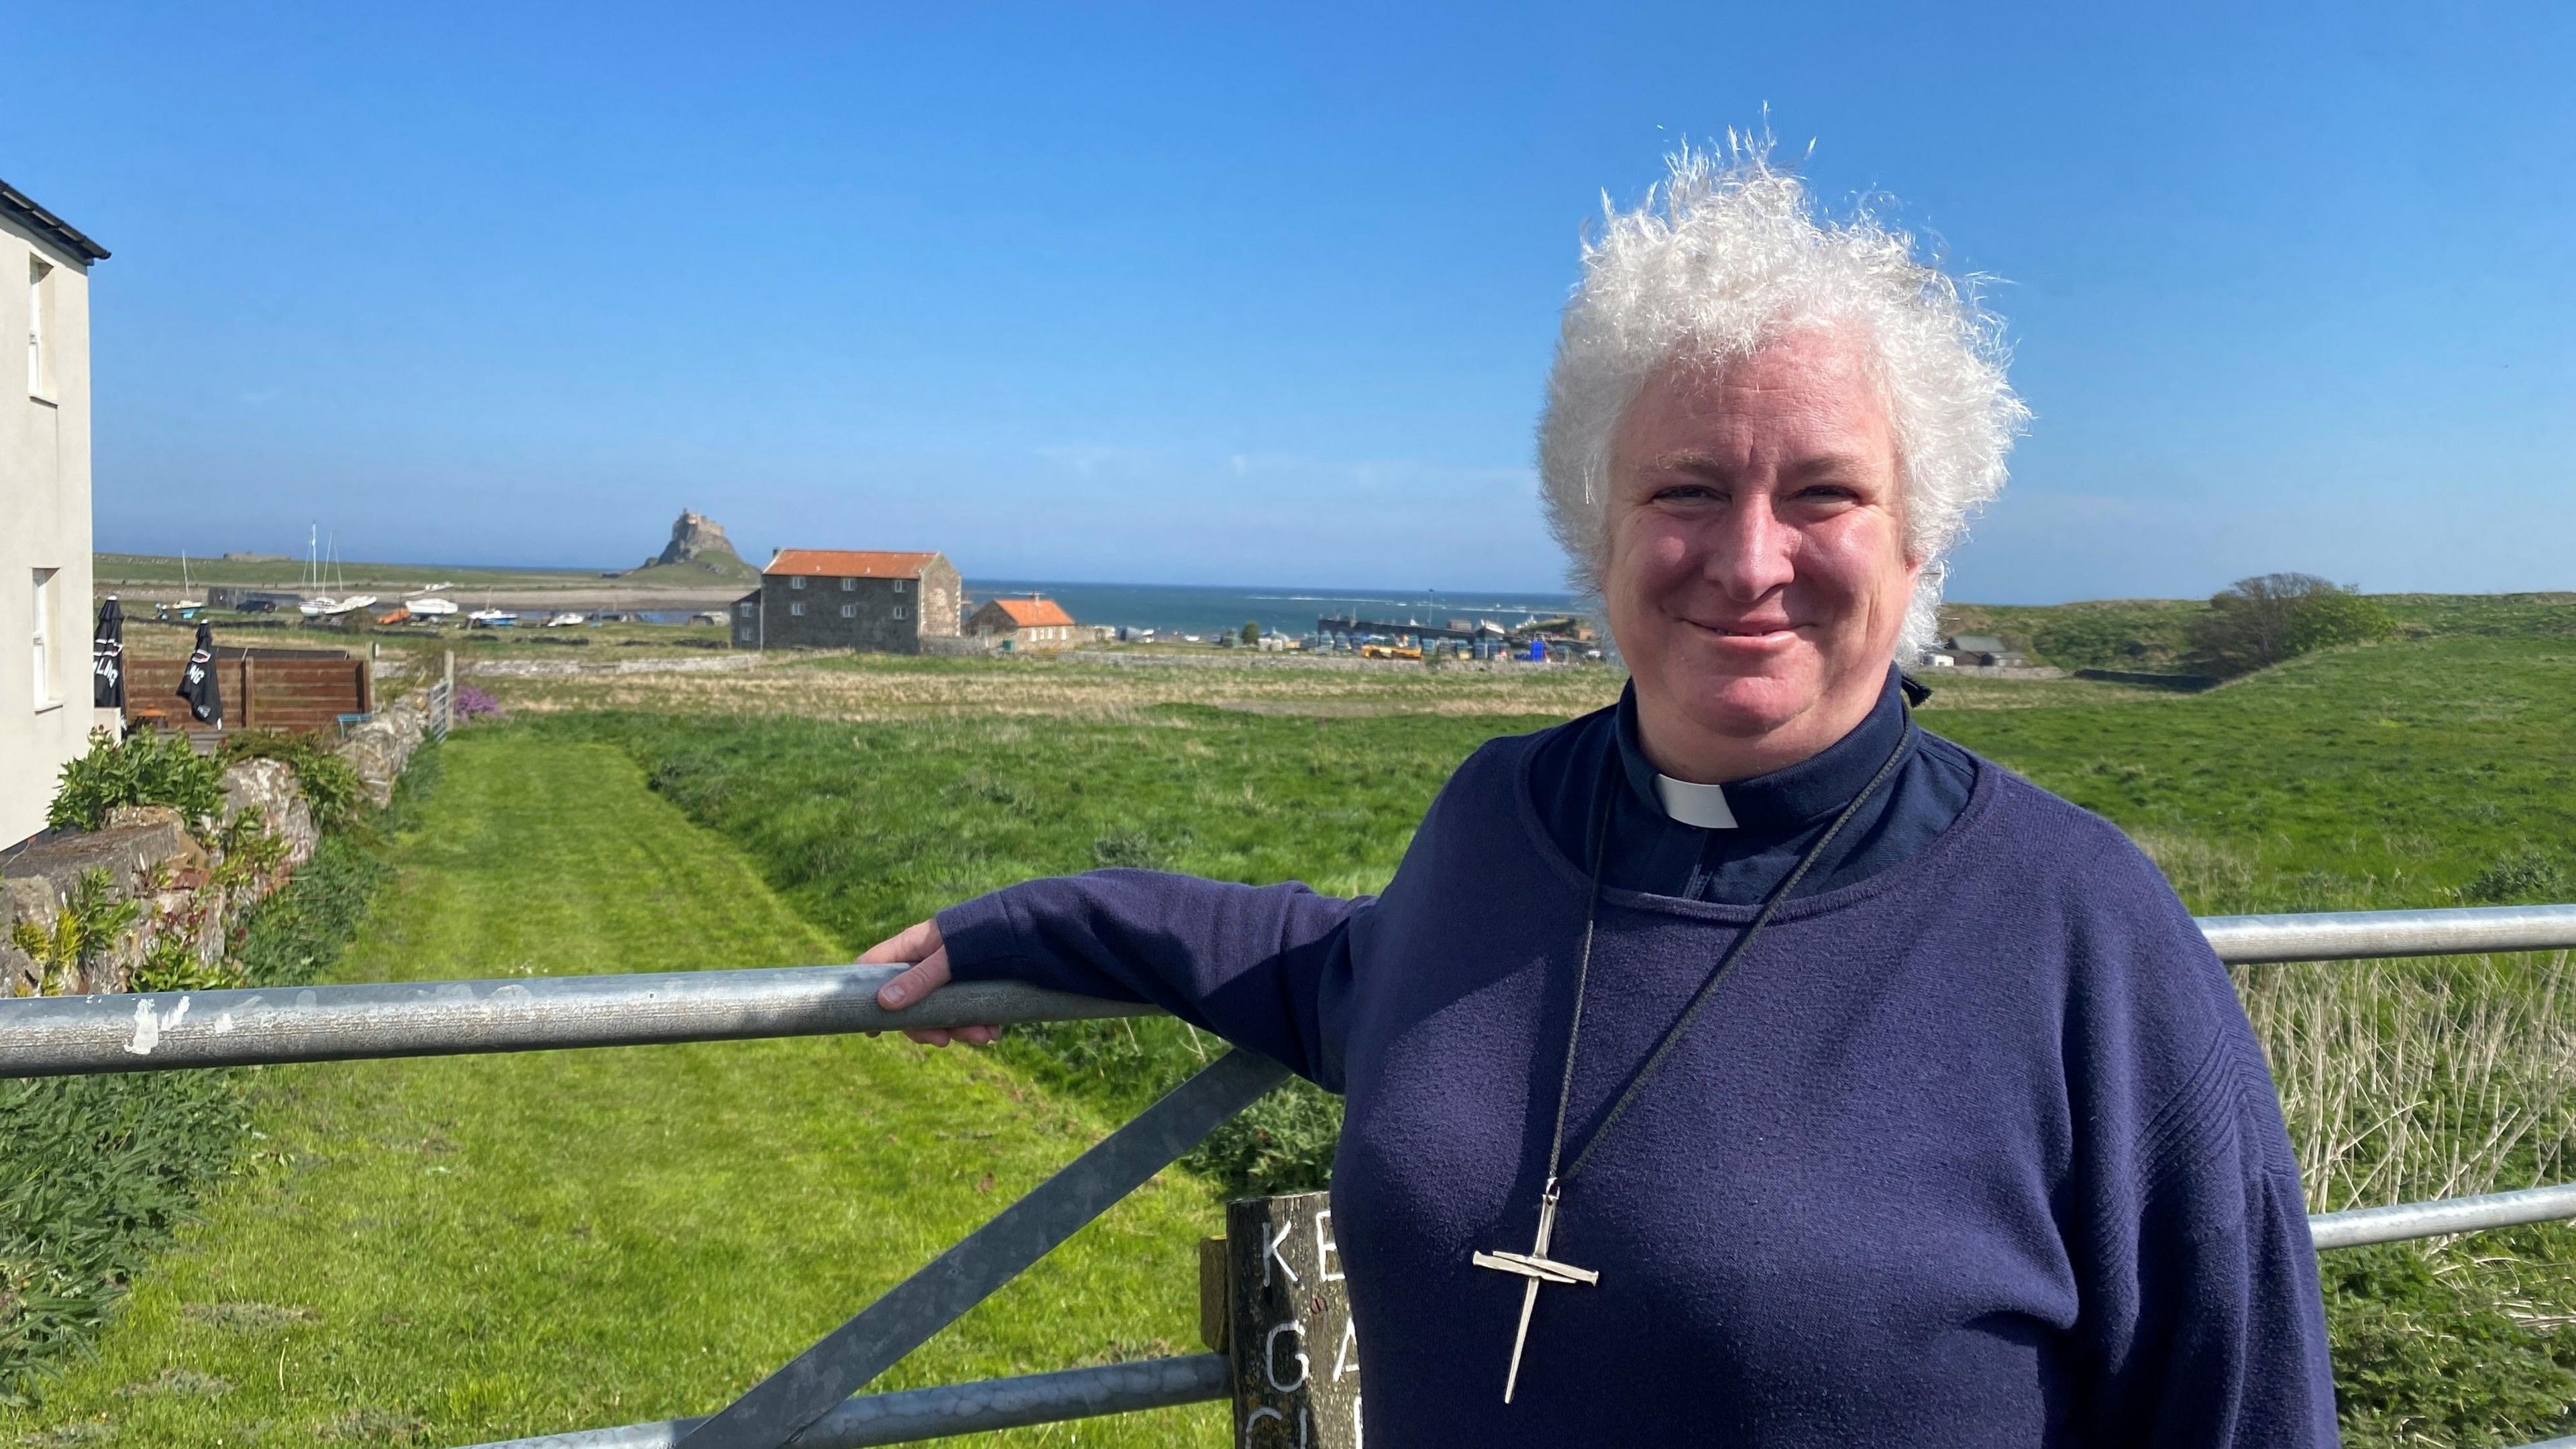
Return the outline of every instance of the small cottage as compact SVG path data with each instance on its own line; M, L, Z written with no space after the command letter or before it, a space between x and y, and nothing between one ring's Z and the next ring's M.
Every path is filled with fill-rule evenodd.
M1059 604L1036 594L1023 597L996 599L985 604L966 620L969 635L999 643L1007 650L1059 649L1073 646L1080 628Z

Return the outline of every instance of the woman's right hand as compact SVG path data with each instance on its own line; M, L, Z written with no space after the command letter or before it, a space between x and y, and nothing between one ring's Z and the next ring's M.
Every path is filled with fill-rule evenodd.
M936 920L922 920L868 949L857 958L858 964L906 963L910 967L887 982L877 994L878 1005L893 1012L912 1006L951 979L948 958ZM953 1038L975 1046L988 1045L1001 1034L998 1025L973 1025L957 1028L927 1028L903 1032L910 1040L944 1048Z

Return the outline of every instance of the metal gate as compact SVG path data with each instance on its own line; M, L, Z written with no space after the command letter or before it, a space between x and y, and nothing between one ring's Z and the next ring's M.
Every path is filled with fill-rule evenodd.
M876 1007L875 992L899 967L857 965L683 973L334 986L0 1000L0 1078L761 1038L1154 1014L1154 1009L999 983L955 983L897 1016ZM1285 1079L1284 1066L1235 1049L1198 1073L715 1415L506 1441L522 1449L847 1449L1224 1399L1230 1390L1225 1358L1205 1353L867 1396L857 1391ZM2576 949L2576 905L2202 918L2198 923L2222 960L2237 964ZM2314 1216L2315 1246L2325 1250L2576 1217L2576 1183ZM2575 1437L2529 1449L2576 1449Z

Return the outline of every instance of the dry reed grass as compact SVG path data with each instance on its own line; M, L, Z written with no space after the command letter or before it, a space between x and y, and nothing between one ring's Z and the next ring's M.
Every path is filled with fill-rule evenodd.
M1570 717L1614 701L1627 676L1616 667L1443 667L1333 659L1119 656L1101 658L925 660L777 654L761 656L753 669L706 678L702 658L653 669L651 660L618 660L619 674L565 663L562 677L516 678L469 669L508 706L536 713L623 709L719 716L777 716L862 721L940 716L1059 716L1119 718L1160 705L1195 704L1260 713L1346 717L1377 714L1488 715ZM1990 710L2156 696L2150 691L2076 680L2028 680L1942 679L1931 710Z
M2472 957L2269 965L2237 969L2238 988L2272 1066L2315 1211L2461 1196L2565 1180L2576 1161L2576 1023L2565 1012L2576 1000L2576 971L2567 952L2524 957Z
M1250 661L1194 667L1122 667L1078 661L1022 660L937 661L801 660L764 659L757 669L714 676L671 670L540 678L476 677L511 709L534 713L611 710L721 716L775 716L852 721L909 719L924 717L1068 716L1118 719L1161 705L1194 704L1269 712L1337 714L1535 715L1569 717L1614 701L1626 676L1610 668L1573 668L1484 671L1396 664L1360 669L1295 668Z

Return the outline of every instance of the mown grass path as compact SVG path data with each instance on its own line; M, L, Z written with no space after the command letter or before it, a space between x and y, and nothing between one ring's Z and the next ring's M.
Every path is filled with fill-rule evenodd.
M463 1442L711 1410L1080 1151L1105 1124L1048 1098L996 1061L861 1037L269 1069L253 1158L137 1289L93 1357L69 1370L37 1412L0 1415L0 1431L33 1443L167 1445ZM728 843L653 796L623 751L501 730L460 735L447 748L447 777L402 845L405 863L337 973L350 980L661 970L817 962L848 954L781 903ZM1180 1179L1141 1192L879 1383L893 1388L1195 1348L1192 1238L1216 1221L1204 1186ZM1217 1442L1221 1413L1208 1407L1024 1431L1020 1441L1152 1445Z

